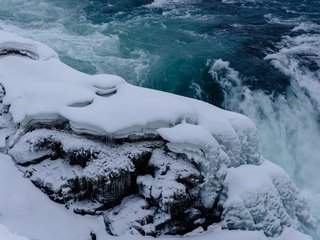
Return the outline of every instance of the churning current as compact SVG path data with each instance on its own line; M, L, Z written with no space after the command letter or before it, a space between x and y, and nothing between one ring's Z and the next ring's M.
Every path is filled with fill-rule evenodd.
M314 215L320 220L320 149L318 145L320 141L320 0L147 0L0 0L0 28L43 42L55 49L61 56L62 61L75 68L88 73L110 73L119 75L134 84L166 91L203 100L229 110L240 112L250 117L257 125L260 136L262 154L268 159L275 162L285 168L310 201Z

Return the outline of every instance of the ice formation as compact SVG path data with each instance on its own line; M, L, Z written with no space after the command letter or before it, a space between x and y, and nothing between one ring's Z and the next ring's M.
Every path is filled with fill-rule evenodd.
M225 179L223 192L220 199L220 203L223 209L223 227L229 229L234 229L261 230L268 236L279 235L282 231L282 226L287 226L295 228L300 228L303 224L308 227L316 226L316 222L307 212L305 208L307 202L290 179L286 172L282 169L269 161L265 160L260 166L250 165L243 165L237 168L230 168Z
M88 75L77 71L63 64L52 49L34 41L18 37L0 30L0 134L1 163L0 208L0 223L29 238L49 240L53 237L62 239L107 239L112 237L103 229L105 225L109 234L119 236L138 234L134 238L141 239L139 234L157 236L184 234L191 238L202 239L212 238L233 239L237 235L237 239L266 239L270 237L284 240L310 238L299 231L312 232L316 227L316 222L309 212L307 204L298 189L282 169L266 160L259 153L257 134L254 124L245 116L223 110L203 102L154 90L141 88L128 84L122 78L112 75ZM53 200L64 205L74 212L85 216L79 216L50 201L16 170L13 161L24 175ZM65 229L58 238L53 232L58 227ZM46 225L40 232L31 224ZM39 202L41 204L35 215L33 205ZM14 181L14 188L4 187ZM50 212L49 219L44 212L45 208ZM52 228L52 221L59 222ZM23 216L17 215L17 208ZM79 231L75 226L81 226Z

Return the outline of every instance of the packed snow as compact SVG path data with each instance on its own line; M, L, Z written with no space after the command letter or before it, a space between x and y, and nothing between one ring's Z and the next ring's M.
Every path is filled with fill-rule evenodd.
M8 230L5 226L1 225L0 226L0 239L11 240L29 240L25 237L23 237L13 233Z
M102 217L82 216L78 215L66 210L63 206L53 202L38 189L17 170L11 158L4 154L0 154L0 223L10 229L11 231L16 232L31 239L54 240L87 239L91 232L95 233L99 239L107 238Z

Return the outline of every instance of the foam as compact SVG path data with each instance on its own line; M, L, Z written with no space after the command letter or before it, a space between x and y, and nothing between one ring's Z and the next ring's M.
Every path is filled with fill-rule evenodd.
M254 120L258 128L261 152L264 157L271 160L276 163L285 168L298 186L308 191L308 197L312 204L312 212L316 217L320 205L311 199L317 199L319 191L318 176L319 161L318 157L320 153L316 143L319 142L318 111L318 107L317 96L305 93L309 90L318 89L318 86L312 86L315 82L317 72L309 71L304 62L304 58L310 56L315 56L318 52L317 38L313 35L308 34L296 37L285 37L278 45L278 50L274 53L267 56L265 60L270 60L273 65L290 77L290 85L286 90L286 95L270 95L260 90L251 90L241 82L244 77L239 72L232 68L228 62L221 60L214 61L212 65L211 73L215 81L219 82L225 93L223 107L230 110L242 112Z

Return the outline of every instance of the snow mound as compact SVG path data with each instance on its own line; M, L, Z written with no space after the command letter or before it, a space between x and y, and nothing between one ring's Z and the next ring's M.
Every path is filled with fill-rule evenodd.
M106 74L93 76L82 73L65 65L57 58L46 58L46 61L30 61L30 59L19 56L6 55L0 59L0 67L1 71L0 82L7 91L3 101L5 105L10 105L10 112L15 123L19 123L21 129L26 130L39 124L46 125L57 124L63 122L68 122L75 133L104 136L108 138L120 138L132 136L148 136L156 133L157 128L170 127L182 122L199 125L207 129L209 133L214 135L220 144L224 144L234 160L238 155L243 153L245 158L249 151L243 147L246 140L248 147L257 150L256 131L254 124L244 116L223 110L203 102L154 90L141 88L128 84L120 77ZM29 46L31 41L18 38L16 42L13 36L9 33L11 43L15 43L20 51L24 45ZM8 37L7 33L0 31L0 47L5 48ZM38 55L47 55L48 51L38 47ZM33 46L38 46L35 42ZM26 52L29 47L25 47Z
M41 43L28 39L17 36L8 32L2 31L0 28L0 56L15 54L25 56L35 60L48 60L52 58L58 58L57 53L53 50L47 46Z
M268 236L277 236L283 231L284 227L291 227L302 230L303 224L310 229L315 229L317 224L315 219L308 214L308 204L291 180L285 171L276 165L268 161L264 161L264 163L258 166L252 165L245 165L235 168L229 168L226 176L223 193L219 203L224 210L223 215L223 227L227 229L261 230Z
M82 240L90 239L90 233L93 232L101 239L107 236L104 229L104 224L102 218L76 215L71 212L66 211L62 205L52 202L38 189L18 171L11 158L6 155L0 154L0 181L1 185L0 190L0 223L9 228L10 230L29 237L30 239L63 240L77 239Z

